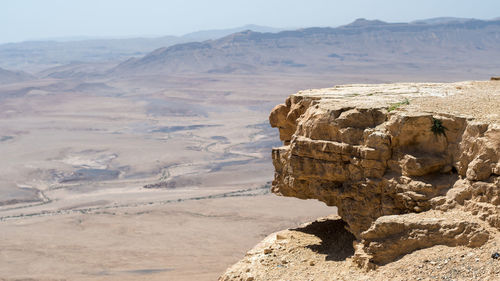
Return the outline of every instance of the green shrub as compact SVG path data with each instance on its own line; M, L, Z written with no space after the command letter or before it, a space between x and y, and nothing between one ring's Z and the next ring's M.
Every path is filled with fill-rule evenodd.
M438 119L434 118L432 118L432 123L431 130L436 136L441 135L447 136L446 135L445 131L448 130L444 125L443 127L442 121Z

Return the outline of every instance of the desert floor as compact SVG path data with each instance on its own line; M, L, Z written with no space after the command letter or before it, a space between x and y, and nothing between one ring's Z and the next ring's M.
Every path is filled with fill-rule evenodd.
M123 79L44 79L15 84L0 85L0 269L0 280L91 280L213 280L255 244L268 234L336 211L319 203L280 197L269 194L269 183L274 175L269 148L280 145L277 130L268 126L267 115L273 106L283 101L288 94L314 85L329 86L332 82L318 77L278 76L187 76L170 77L143 77Z
M0 276L2 280L214 280L229 266L243 257L244 253L270 233L282 229L296 226L300 223L335 211L319 202L277 197L273 195L260 193L255 195L209 199L188 200L180 202L162 203L133 207L98 209L83 213L77 212L66 214L7 220L1 222L0 245Z
M290 74L241 75L237 74L157 76L118 78L93 78L43 79L0 86L0 280L214 280L230 265L242 258L245 252L270 233L327 215L334 214L337 210L318 202L279 197L269 194L269 184L273 177L270 148L280 145L277 129L269 128L267 117L271 109L290 95L302 89L327 87L342 83L405 81L409 76L387 79L374 73L360 74L350 76ZM432 77L411 77L413 81L433 81Z

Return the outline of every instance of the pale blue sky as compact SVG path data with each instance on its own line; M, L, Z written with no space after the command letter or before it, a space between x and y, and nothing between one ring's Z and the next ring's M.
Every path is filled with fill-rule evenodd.
M95 36L101 37L110 36L117 37L142 36L179 35L199 30L231 28L248 24L255 24L276 27L336 26L346 24L360 17L394 22L446 16L488 19L500 17L500 0L344 0L251 0L246 1L228 0L50 0L0 0L0 43L46 38L62 37Z

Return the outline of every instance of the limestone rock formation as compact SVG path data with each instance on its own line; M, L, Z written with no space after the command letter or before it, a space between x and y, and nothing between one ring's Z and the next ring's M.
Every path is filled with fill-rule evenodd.
M301 91L273 109L269 118L271 125L278 128L284 146L273 149L272 155L275 171L272 192L279 195L308 199L317 199L331 206L337 206L339 215L355 238L353 260L361 266L370 267L386 264L416 250L439 245L477 247L484 244L500 231L500 81L441 84L415 83L371 85L350 85L318 90Z
M475 119L466 116L467 112L454 101L458 96L474 91L474 82L451 84L414 84L369 86L365 85L339 87L299 93L287 99L286 104L275 107L270 116L271 125L280 129L280 138L286 145L273 150L273 159L276 172L272 190L276 194L307 199L318 199L331 206L337 206L339 214L367 253L367 261L379 264L388 262L404 253L438 244L479 246L487 241L487 230L468 220L457 220L433 213L440 220L431 222L418 216L402 215L411 213L422 214L432 210L448 211L456 207L470 212L489 222L491 226L499 227L500 216L498 211L500 183L500 127L497 122L482 121L482 115ZM433 96L449 102L449 108L434 111L418 101ZM400 242L397 246L387 247L381 240L399 235ZM498 90L500 85L494 82L484 82L480 86ZM427 234L414 237L414 233L419 231ZM461 114L453 114L452 109L462 110ZM474 102L474 95L469 95L469 101ZM454 233L447 232L446 228L454 229ZM500 94L496 91L497 103ZM412 235L412 239L402 239ZM485 103L485 107L494 105Z

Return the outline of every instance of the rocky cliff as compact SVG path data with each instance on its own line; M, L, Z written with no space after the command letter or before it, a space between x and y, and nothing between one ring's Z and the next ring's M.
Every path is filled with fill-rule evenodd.
M447 84L428 84L416 83L373 85L347 85L327 89L302 91L289 97L285 103L274 107L269 119L272 126L278 128L284 146L272 150L275 176L271 192L279 195L320 200L330 206L337 206L341 222L352 236L353 252L344 258L361 268L368 269L386 265L414 251L438 245L475 248L483 246L497 238L500 227L500 82L466 82ZM237 279L239 265L230 270L220 279L227 280Z

